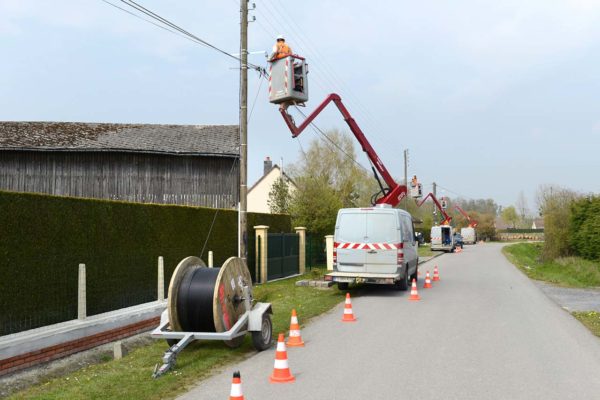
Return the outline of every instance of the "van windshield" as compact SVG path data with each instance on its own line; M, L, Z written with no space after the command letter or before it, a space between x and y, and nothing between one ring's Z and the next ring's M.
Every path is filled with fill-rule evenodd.
M337 236L336 240L341 242L360 243L390 243L400 241L399 234L396 223L396 216L392 213L380 213L366 212L364 213L345 213L340 215L338 223Z

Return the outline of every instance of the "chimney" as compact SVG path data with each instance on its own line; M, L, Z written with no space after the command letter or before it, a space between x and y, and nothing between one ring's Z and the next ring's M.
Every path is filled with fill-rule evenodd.
M267 175L271 170L273 168L273 164L271 159L267 156L264 161L264 168L263 175Z

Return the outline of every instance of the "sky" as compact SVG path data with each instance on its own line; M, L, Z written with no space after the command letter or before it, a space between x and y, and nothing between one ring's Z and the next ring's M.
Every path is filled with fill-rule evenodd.
M600 191L600 0L509 0L497 1L475 0L433 1L381 0L374 2L319 0L288 1L274 0L253 0L257 8L249 13L257 19L249 25L249 51L269 51L277 34L284 34L293 51L308 58L310 96L305 113L315 108L331 91L340 96L392 174L401 179L403 172L402 149L410 149L409 175L417 175L427 193L435 180L442 195L494 199L504 207L516 203L519 192L524 191L531 209L535 209L534 194L540 184L558 184L583 193ZM238 124L239 70L235 60L156 27L100 0L0 0L0 120L184 124ZM253 70L249 74L249 184L261 177L263 159L267 156L284 165L295 162L317 134L309 129L293 140L276 107L268 102L266 85ZM207 41L231 53L239 53L239 1L138 0L143 5ZM322 129L348 129L335 107L330 107L315 122ZM264 54L251 54L251 63L267 66ZM367 158L360 153L357 159L368 168ZM124 7L120 0L107 0Z

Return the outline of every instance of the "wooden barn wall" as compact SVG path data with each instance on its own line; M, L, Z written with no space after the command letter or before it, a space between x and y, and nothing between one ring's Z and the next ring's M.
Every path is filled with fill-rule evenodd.
M107 199L135 202L189 205L224 208L234 208L238 200L238 162L231 170L235 159L222 157L182 156L124 153L94 152L72 152L0 151L0 190L41 193L79 197Z

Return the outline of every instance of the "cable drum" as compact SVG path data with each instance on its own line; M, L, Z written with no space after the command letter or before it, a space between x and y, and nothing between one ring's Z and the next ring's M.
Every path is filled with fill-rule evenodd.
M221 268L207 268L202 260L196 257L187 257L179 263L173 274L169 287L168 310L171 330L187 332L223 332L229 330L245 311L243 296L243 285L248 286L251 293L251 277L244 261L236 257L229 258ZM243 340L243 336L224 343L232 347L238 346Z

